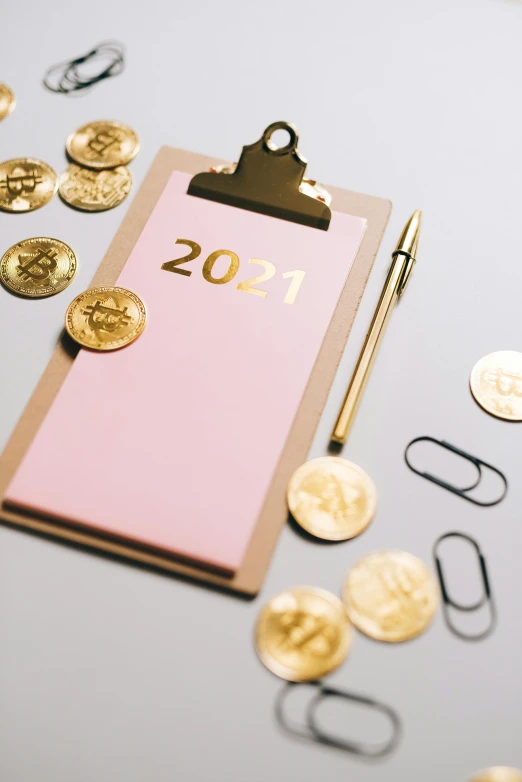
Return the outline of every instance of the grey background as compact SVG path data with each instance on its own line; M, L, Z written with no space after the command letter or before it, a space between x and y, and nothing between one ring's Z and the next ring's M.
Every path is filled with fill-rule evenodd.
M403 302L394 315L345 454L366 469L378 486L379 508L373 525L358 540L332 547L310 543L288 527L283 531L262 595L250 603L0 527L0 778L6 782L184 782L342 779L465 782L474 770L497 763L522 767L520 650L521 540L520 427L490 418L475 405L468 391L468 375L477 358L497 349L520 349L520 287L522 282L521 145L522 3L505 0L290 2L122 2L1 2L0 79L12 87L19 101L15 113L0 124L0 157L35 156L62 170L66 135L89 119L113 118L129 123L139 134L143 148L131 167L136 191L161 143L232 159L272 121L286 118L296 123L311 175L322 181L393 199L393 213L310 455L324 454L329 434L384 277L390 253L406 218L419 206L425 217L416 271ZM273 719L273 702L282 684L259 664L252 647L252 627L266 597L292 584L311 583L339 593L346 570L362 555L379 548L402 547L430 562L433 539L451 528L473 533L486 553L500 614L498 630L485 643L465 644L449 634L439 614L429 632L410 644L386 647L357 634L350 658L330 681L391 703L403 717L405 732L398 751L388 760L373 764L283 736ZM51 299L27 302L0 290L1 377L0 446L4 445L53 351L68 300L86 287L129 205L98 215L76 213L55 198L49 206L28 215L0 214L0 252L27 236L51 235L73 245L81 264L70 290ZM511 480L508 498L495 509L478 509L409 473L401 457L406 442L422 433L443 437L504 469ZM46 92L39 83L47 67L113 36L129 47L126 72L76 100ZM454 549L452 584L462 600L479 592L471 552ZM331 722L363 737L381 725L336 709Z

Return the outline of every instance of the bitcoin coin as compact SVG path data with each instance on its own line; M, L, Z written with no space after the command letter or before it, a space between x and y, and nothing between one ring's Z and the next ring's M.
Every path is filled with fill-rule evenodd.
M130 191L132 183L131 174L125 166L119 166L113 169L108 169L97 171L72 164L60 176L59 193L62 199L72 206L81 210L90 211L103 211L119 205L126 197Z
M68 245L58 240L45 237L37 237L24 240L16 244L6 251L0 261L0 278L4 286L24 297L35 298L47 297L60 292L68 286L76 273L77 265L76 255Z
M293 517L307 532L321 539L336 541L352 538L358 535L368 526L375 512L376 502L376 489L368 475L358 466L344 459L336 457L322 457L310 461L299 467L293 475L288 486L287 495L288 506Z
M7 85L0 83L0 121L6 117L12 112L16 105L16 101L13 93Z
M97 121L85 125L69 136L67 140L67 151L70 157L77 163L88 168L99 169L113 168L125 165L133 159L139 150L139 140L134 131L126 125L111 121Z
M507 767L493 767L481 771L471 778L469 782L522 782L522 771L518 769Z
M400 551L384 551L371 554L359 562L348 574L343 589L343 600L352 623L365 634L375 639L390 642L398 642L410 639L424 631L431 622L438 604L438 591L434 578L422 561L408 553Z
M0 164L0 209L12 212L23 212L35 210L49 202L57 190L58 182L56 174L52 168L42 161L30 158L11 159Z
M103 286L90 289L77 296L68 307L65 320L65 328L69 335L82 346L99 351L106 351L118 349L130 344L142 333L146 323L146 310L142 300L134 293L124 288Z
M325 675L340 665L347 656L351 643L351 627L343 604L336 596L324 590L306 586L289 589L272 598L262 610L258 619L255 634L257 652L261 660L270 671L282 678L294 682L315 680Z
M477 362L472 371L470 379L470 386L473 397L484 410L496 417L512 421L522 421L522 353L514 351L501 351L487 355Z

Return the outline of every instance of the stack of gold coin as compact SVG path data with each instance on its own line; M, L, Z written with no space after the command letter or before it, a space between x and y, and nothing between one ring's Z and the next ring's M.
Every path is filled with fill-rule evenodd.
M343 598L350 620L360 631L377 640L389 642L401 642L417 636L427 628L432 620L439 602L439 592L433 576L421 560L406 552L392 550L370 554L360 561L348 574L343 589Z
M270 671L282 678L294 682L311 681L320 678L338 667L347 657L351 643L351 628L343 603L336 597L327 591L313 587L296 587L281 593L272 599L262 610L257 623L255 637L257 651L261 660Z
M68 137L66 146L68 155L73 162L60 177L59 194L65 202L78 209L88 211L102 211L119 205L131 191L132 177L126 166L135 156L139 149L139 140L134 131L124 124L112 121L96 121L83 126Z
M14 110L16 103L15 97L11 89L6 85L0 82L0 121L6 117Z

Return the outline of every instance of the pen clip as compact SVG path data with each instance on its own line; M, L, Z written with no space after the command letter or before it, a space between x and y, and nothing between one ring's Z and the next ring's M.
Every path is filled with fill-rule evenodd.
M399 255L403 255L406 259L406 261L398 289L398 298L400 298L404 292L406 286L410 279L416 260L413 256L406 252L402 251L396 251L392 257L395 258Z

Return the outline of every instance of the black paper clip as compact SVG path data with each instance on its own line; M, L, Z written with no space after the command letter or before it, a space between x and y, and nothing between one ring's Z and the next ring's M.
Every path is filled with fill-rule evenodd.
M508 483L506 477L500 470L478 458L469 454L462 450L442 440L438 440L432 437L427 436L424 436L413 439L407 446L404 454L405 461L410 470L424 478L449 491L477 505L485 507L496 505L505 497L508 487ZM469 487L459 488L429 473L416 469L411 463L408 457L408 452L412 445L422 441L426 441L434 443L445 449L450 451L470 462L477 468L477 480ZM484 502L469 496L469 492L476 488L480 483L483 476L482 470L483 466L497 474L503 482L504 486L504 490L500 496L492 501Z
M90 52L70 60L58 63L50 67L44 75L43 84L49 91L65 94L72 94L88 89L103 80L118 75L123 71L125 64L124 46L116 41L106 41L96 45ZM90 66L89 70L82 71L82 66ZM92 68L99 62L97 72Z
M490 586L486 562L479 545L471 536L458 532L448 532L437 539L433 547L433 554L440 584L443 601L443 612L446 623L451 632L460 638L467 641L476 641L484 639L492 632L496 625L497 617L495 605ZM456 601L449 595L445 580L443 568L438 549L442 541L449 538L459 538L468 542L473 546L477 554L482 578L484 591L482 597L475 603L464 605ZM450 608L460 612L472 613L487 604L489 608L490 620L489 624L485 630L474 634L464 632L455 626L451 618Z
M356 755L367 758L377 758L385 756L396 748L401 734L401 722L397 713L390 707L372 698L336 688L324 686L321 681L306 683L317 688L317 692L312 697L307 706L306 725L301 727L293 721L289 720L285 712L284 704L289 694L294 691L297 686L306 686L293 683L287 683L280 692L276 701L276 717L281 727L287 732L296 736L349 752ZM322 702L334 698L340 698L377 711L387 717L391 727L391 732L388 740L378 743L369 743L357 741L330 733L322 728L319 724L317 713Z

